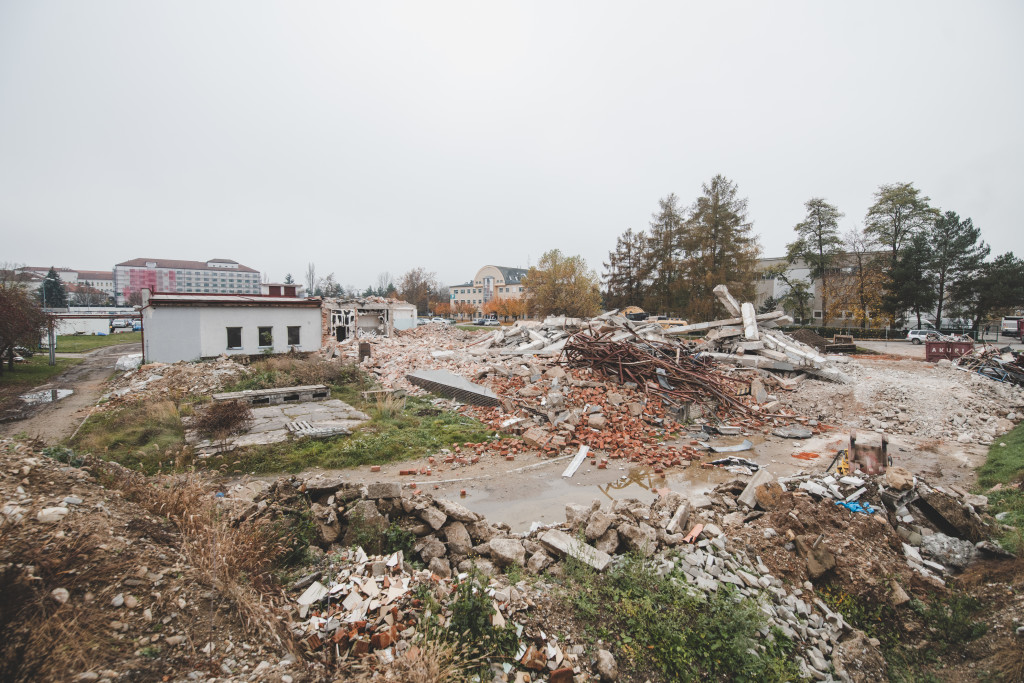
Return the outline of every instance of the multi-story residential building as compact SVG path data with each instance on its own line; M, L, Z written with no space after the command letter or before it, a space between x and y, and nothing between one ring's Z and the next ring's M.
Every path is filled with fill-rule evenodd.
M457 304L465 302L475 306L475 311L478 315L483 312L484 305L495 299L514 298L521 298L524 294L522 280L527 273L527 269L487 265L480 269L470 282L449 287L450 303L454 311Z
M137 258L132 260L116 264L113 271L117 304L123 304L133 294L145 287L156 293L235 294L260 295L260 272L230 259L212 259L205 262L178 260Z

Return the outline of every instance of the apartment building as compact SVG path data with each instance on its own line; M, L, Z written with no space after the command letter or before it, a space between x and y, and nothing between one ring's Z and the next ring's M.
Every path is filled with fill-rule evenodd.
M212 259L205 262L181 260L136 258L115 265L113 270L114 288L118 305L125 303L133 293L141 292L143 287L161 293L216 294L239 294L260 295L260 272L230 259Z
M482 313L484 305L494 299L513 298L521 298L525 292L521 281L527 273L527 269L489 265L486 265L477 272L473 279L469 282L449 287L450 303L453 308L459 303L466 302L474 306L477 313Z

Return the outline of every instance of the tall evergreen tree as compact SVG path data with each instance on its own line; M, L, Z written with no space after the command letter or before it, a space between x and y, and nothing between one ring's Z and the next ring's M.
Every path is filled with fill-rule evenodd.
M955 211L947 211L936 219L927 232L932 254L930 269L934 277L937 322L940 327L945 306L951 288L963 279L973 277L989 255L991 249L985 242L980 240L980 229L975 227L971 218L961 219Z
M829 304L830 296L829 278L842 251L843 241L839 234L839 221L844 215L836 206L829 203L822 198L811 198L805 203L806 215L804 220L794 227L798 238L787 246L787 259L791 264L797 260L803 260L809 268L811 280L820 279L822 283L821 297L823 316L822 323L827 325L827 320L831 317Z
M922 324L922 314L932 310L936 300L935 277L929 267L934 257L928 234L919 231L911 237L899 254L892 278L893 287L889 294L890 299L887 308L901 313L910 310L916 317L918 329Z
M642 278L645 267L644 262L646 239L642 232L637 232L630 229L618 237L615 249L609 255L608 261L603 263L605 287L605 305L609 308L621 308L634 305L641 305L644 292L644 284Z
M684 313L688 319L701 320L713 318L715 300L712 290L717 284L726 284L737 298L749 301L754 298L756 274L756 260L760 250L757 238L747 217L747 199L738 197L737 185L720 174L702 186L702 195L695 201L683 231L682 247L686 255L684 268L687 297Z
M41 301L46 308L66 308L68 304L67 290L54 267L51 266L44 279L43 284L40 290Z
M972 329L977 332L982 320L993 312L1017 310L1024 305L1024 260L1017 258L1011 251L983 264L972 275L956 282L951 288L951 299L962 307L973 319Z
M659 201L659 211L653 214L640 276L641 280L649 283L643 307L650 311L671 315L679 311L681 289L679 285L682 254L681 238L684 224L684 216L677 197L673 192Z

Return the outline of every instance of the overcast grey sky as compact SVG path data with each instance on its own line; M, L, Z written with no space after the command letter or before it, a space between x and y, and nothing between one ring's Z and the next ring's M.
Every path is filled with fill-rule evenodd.
M0 261L101 270L133 257L232 258L279 279L291 271L299 281L309 261L342 283L365 287L383 270L396 275L421 265L450 285L467 280L483 264L525 266L552 247L583 255L596 271L622 231L645 228L659 198L673 191L688 205L716 172L737 182L767 255L781 255L808 198L821 195L845 211L844 230L861 223L878 184L912 180L938 206L973 218L995 251L1024 251L1019 205L1024 179L1023 3L1017 2L406 2L185 2L2 0L0 4L0 225L5 251Z

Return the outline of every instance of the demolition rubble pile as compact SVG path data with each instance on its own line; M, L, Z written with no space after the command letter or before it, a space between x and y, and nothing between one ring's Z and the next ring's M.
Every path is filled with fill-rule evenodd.
M110 381L110 391L103 397L108 400L100 405L100 409L107 409L142 400L179 400L187 396L209 394L217 391L246 374L249 370L226 355L212 361L199 363L182 361L171 364L157 362L146 364L118 375Z
M367 525L383 530L393 524L415 536L411 558L400 552L370 557L361 549L330 557L332 564L294 585L299 620L293 631L315 658L332 659L374 656L382 665L415 652L427 625L449 625L458 588L484 592L492 602L491 624L514 630L519 643L514 667L548 674L551 680L584 680L595 661L585 644L557 640L543 629L546 617L540 610L550 586L543 580L510 585L500 571L514 565L558 578L567 556L604 572L627 552L641 555L653 571L686 584L696 596L726 589L757 600L769 623L760 630L764 637L775 626L796 643L804 673L820 680L851 665L845 648L855 641L862 651L867 639L815 595L812 583L830 573L852 571L870 561L851 552L828 550L842 539L838 526L818 538L799 519L834 518L867 550L880 542L894 564L899 541L890 525L833 505L802 489L790 492L757 483L758 495L749 497L743 484L719 487L707 506L698 509L676 492L662 491L651 505L632 499L587 506L568 504L565 525L537 528L526 534L511 534L506 525L493 525L458 503L418 494L390 482L362 487L327 478L292 479L290 484L309 495L321 545L349 545ZM919 587L910 565L879 573L910 588ZM440 614L427 614L420 600L425 590L441 604ZM760 554L771 552L773 563L791 575L789 582L772 570ZM821 514L790 515L797 504L816 507ZM416 571L406 564L417 558L427 569ZM756 535L740 541L738 531ZM508 663L503 680L513 680ZM780 562L778 553L792 558Z
M846 384L853 380L835 367L835 362L825 357L815 348L794 339L777 328L781 324L791 323L792 319L780 311L757 315L754 306L751 302L738 303L723 284L714 289L716 296L733 318L691 324L669 328L664 334L671 336L707 331L705 345L711 357L720 362L783 373L782 378L803 377L804 373L835 382Z
M996 381L1012 384L1024 388L1024 354L1012 351L1008 346L1001 349L986 344L982 346L977 346L970 352L956 359L952 364L957 368L978 374Z
M946 358L930 364L915 360L875 360L866 355L847 365L846 370L856 381L851 385L841 385L805 381L798 391L778 393L787 411L829 424L836 424L928 439L939 439L967 444L990 444L1024 418L1024 388L1008 382L995 382L977 373L964 372Z

